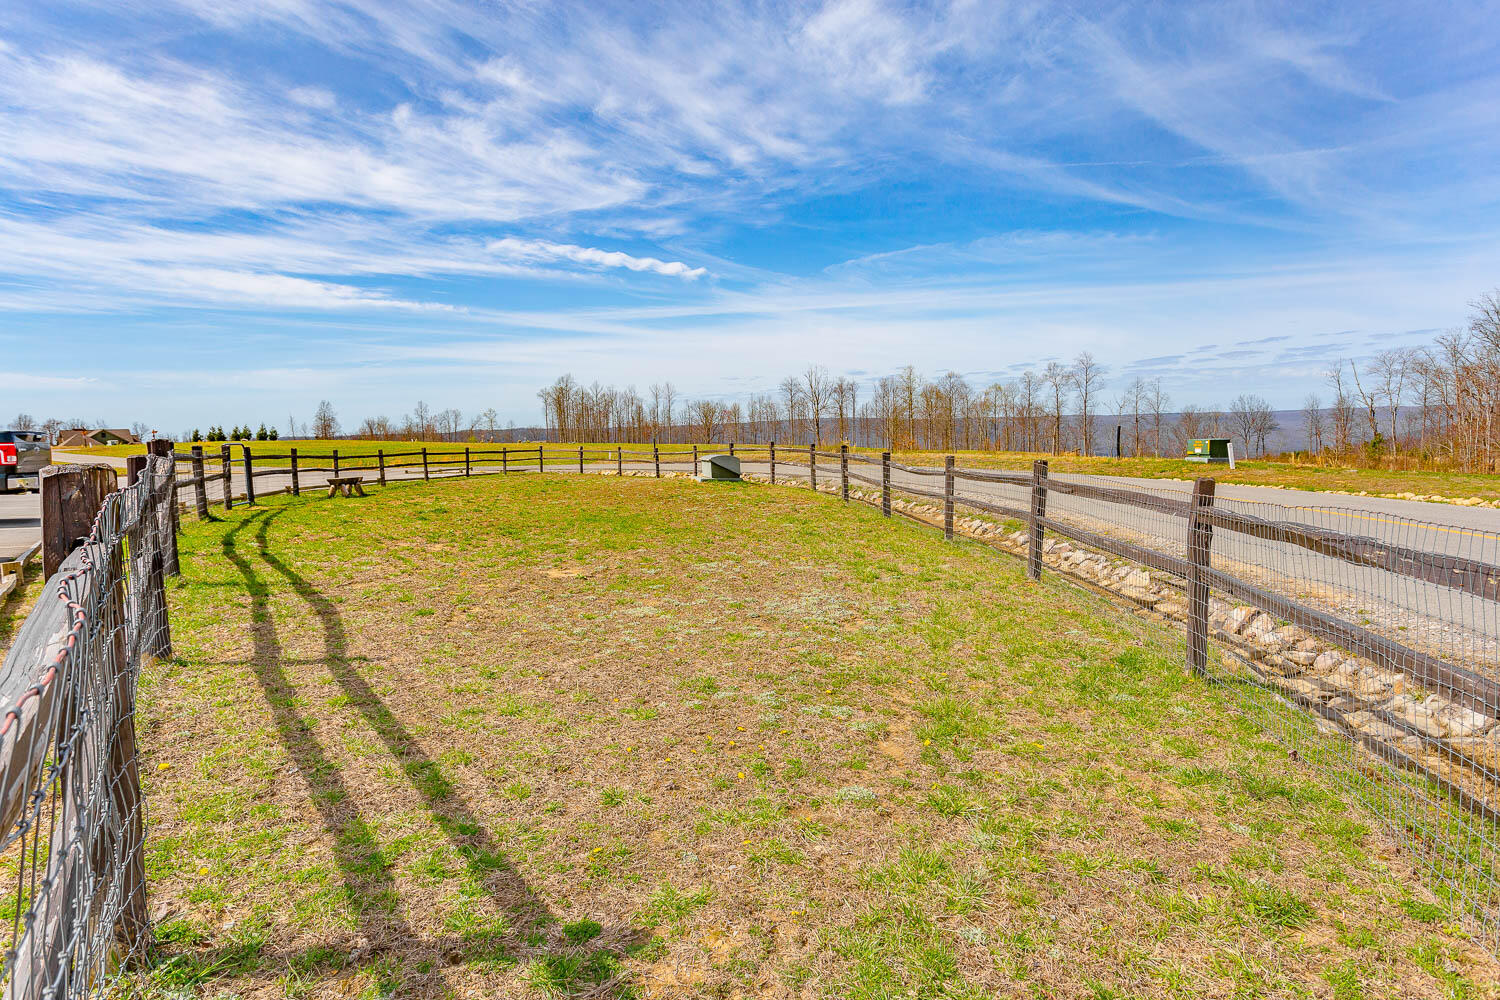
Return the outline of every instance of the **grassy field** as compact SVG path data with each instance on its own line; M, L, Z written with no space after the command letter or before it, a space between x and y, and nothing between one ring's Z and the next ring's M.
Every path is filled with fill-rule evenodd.
M0 658L10 646L16 630L20 627L29 611L36 603L42 592L44 581L42 577L40 556L28 561L19 584L0 600Z
M1359 811L1233 712L1228 693L1183 677L1180 640L1054 577L1036 586L1007 557L805 491L604 477L521 477L393 486L360 500L279 499L187 527L171 599L178 659L149 673L141 713L150 809L149 876L161 947L139 985L156 996L744 996L877 997L1496 997L1500 971Z
M1067 455L968 451L955 453L960 467L1029 470L1034 459L1046 458L1055 472L1189 480L1208 473L1219 482L1292 488L1305 490L1379 494L1407 494L1448 500L1477 499L1500 502L1500 476L1472 473L1417 471L1390 471L1270 461L1239 461L1233 471L1222 465L1204 466L1175 459L1139 458L1116 459ZM465 443L291 440L272 442L247 442L254 453L283 454L292 446L301 453L326 455L336 446L342 458L374 457L379 448L389 454L427 448L431 454L464 452ZM901 451L893 455L898 461L915 465L942 466L945 452ZM88 453L108 456L123 464L126 455L142 453L142 445L90 449ZM614 444L584 444L587 449L612 452ZM548 444L548 451L579 447L574 444ZM693 446L673 443L662 449L680 450ZM204 444L205 453L216 453L219 444ZM699 445L704 451L726 446ZM877 455L878 449L859 449ZM495 449L498 445L473 445Z

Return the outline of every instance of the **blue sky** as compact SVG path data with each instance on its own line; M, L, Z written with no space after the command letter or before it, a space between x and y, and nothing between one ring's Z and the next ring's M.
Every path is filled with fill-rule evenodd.
M1295 407L1332 361L1428 340L1465 320L1468 301L1500 284L1500 8L1495 4L1096 4L828 2L822 3L314 3L304 0L23 3L0 24L0 411L161 426L307 419L320 397L332 400L345 424L427 403L535 421L536 389L559 374L641 388L670 378L686 396L734 396L765 389L810 362L872 378L909 363L934 376L952 368L986 382L1089 349L1109 367L1112 387L1138 374L1162 378L1175 404L1221 405L1243 390Z

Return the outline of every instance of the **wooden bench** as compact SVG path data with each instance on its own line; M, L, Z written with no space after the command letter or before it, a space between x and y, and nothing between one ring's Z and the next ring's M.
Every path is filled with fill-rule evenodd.
M366 495L362 487L362 477L344 477L332 478L328 479L329 487L328 497L332 498L341 493L346 497L358 496L362 497Z

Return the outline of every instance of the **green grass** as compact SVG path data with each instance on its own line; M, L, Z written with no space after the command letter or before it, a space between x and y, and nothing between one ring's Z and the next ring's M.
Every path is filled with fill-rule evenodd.
M806 491L662 480L532 476L391 486L364 499L280 498L185 527L182 577L170 585L177 659L150 672L142 694L152 904L171 913L141 984L149 995L492 995L924 997L1053 996L1495 996L1500 970L1351 801L1237 714L1234 694L1184 677L1180 640L1056 577L1034 584L1005 556Z

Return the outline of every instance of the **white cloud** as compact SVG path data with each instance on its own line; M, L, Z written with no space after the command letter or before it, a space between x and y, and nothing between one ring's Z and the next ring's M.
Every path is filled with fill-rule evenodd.
M333 93L325 88L312 86L294 87L287 91L288 98L294 102L303 106L323 111L330 111L335 109L337 105L337 99Z
M623 268L633 271L649 271L664 275L694 280L709 273L702 267L693 267L678 261L665 261L652 257L637 257L618 251L609 251L574 245L508 237L486 243L486 249L500 256L529 262L566 260L598 267L611 268Z

